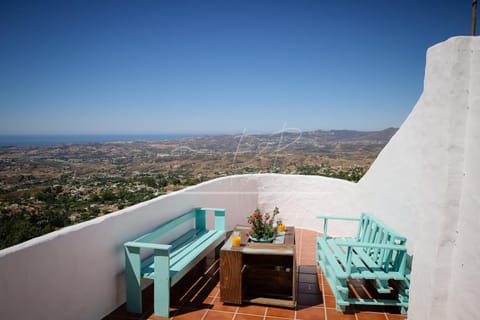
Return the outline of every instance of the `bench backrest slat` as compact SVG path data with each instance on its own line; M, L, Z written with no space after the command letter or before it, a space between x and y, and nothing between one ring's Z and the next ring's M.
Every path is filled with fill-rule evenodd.
M367 213L362 213L360 219L356 239L357 241L362 242L376 244L395 244L404 245L406 242L406 238L398 234L382 222L371 215ZM358 250L364 250L375 263L387 272L391 270L402 270L405 268L406 258L405 252L400 252L396 250L376 248L368 248L366 247Z
M163 224L152 231L134 240L136 242L140 242L151 243L161 236L162 236L175 228L189 220L195 219L195 228L198 232L206 230L206 211L213 211L215 216L215 230L220 231L225 231L225 209L209 208L196 208L190 211Z
M159 237L163 235L185 222L191 219L195 219L197 214L195 210L193 210L173 219L164 224L151 232L144 235L135 240L137 242L144 242L148 243L152 242Z

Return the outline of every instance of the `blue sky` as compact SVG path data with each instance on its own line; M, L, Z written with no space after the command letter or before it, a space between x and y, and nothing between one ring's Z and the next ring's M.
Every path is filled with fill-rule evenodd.
M454 36L470 34L471 0L417 1L333 1L280 1L227 1L19 1L0 1L0 134L127 134L275 132L287 127L303 130L328 129L376 130L400 126L422 93L426 51L430 46Z

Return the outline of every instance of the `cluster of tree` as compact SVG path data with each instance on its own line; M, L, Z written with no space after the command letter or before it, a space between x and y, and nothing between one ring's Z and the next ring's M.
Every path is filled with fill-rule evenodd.
M14 214L0 214L0 249L8 247L28 240L35 237L42 235L69 225L69 219L64 215L58 214L54 211L46 211L39 214L33 214L24 211Z
M366 167L355 166L347 169L335 170L327 164L320 165L306 166L301 166L297 167L297 173L305 175L318 175L335 178L347 180L357 182L362 178L365 173L367 169Z
M37 191L29 190L15 196L11 194L2 196L5 203L20 204L19 208L7 206L0 209L0 249L14 245L67 226L92 219L100 215L107 214L117 209L121 209L153 198L166 192L166 186L175 185L181 186L199 183L190 177L185 178L174 175L167 176L159 175L151 176L145 175L129 179L119 178L108 179L104 178L97 178L97 181L85 182L86 193L71 192L75 187L67 184L44 187Z

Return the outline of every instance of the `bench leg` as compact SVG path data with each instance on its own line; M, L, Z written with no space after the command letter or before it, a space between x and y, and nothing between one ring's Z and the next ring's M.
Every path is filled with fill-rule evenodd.
M347 306L340 305L336 304L336 311L344 313L346 312Z
M154 264L155 273L154 286L154 313L156 316L165 317L165 318L169 317L170 295L170 286L169 263L169 255L161 255L164 253L159 251L153 250L155 251Z
M142 313L142 302L141 281L140 268L141 270L140 248L132 247L125 247L125 255L126 259L125 264L126 294L127 304L127 311L134 313Z

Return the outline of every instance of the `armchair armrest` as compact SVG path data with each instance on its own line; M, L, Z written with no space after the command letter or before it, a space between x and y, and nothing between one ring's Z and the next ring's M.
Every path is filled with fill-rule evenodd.
M360 218L352 217L342 217L330 216L320 215L316 217L316 218L325 220L324 221L324 230L323 237L326 238L328 237L328 220L332 220L349 221L360 221Z

